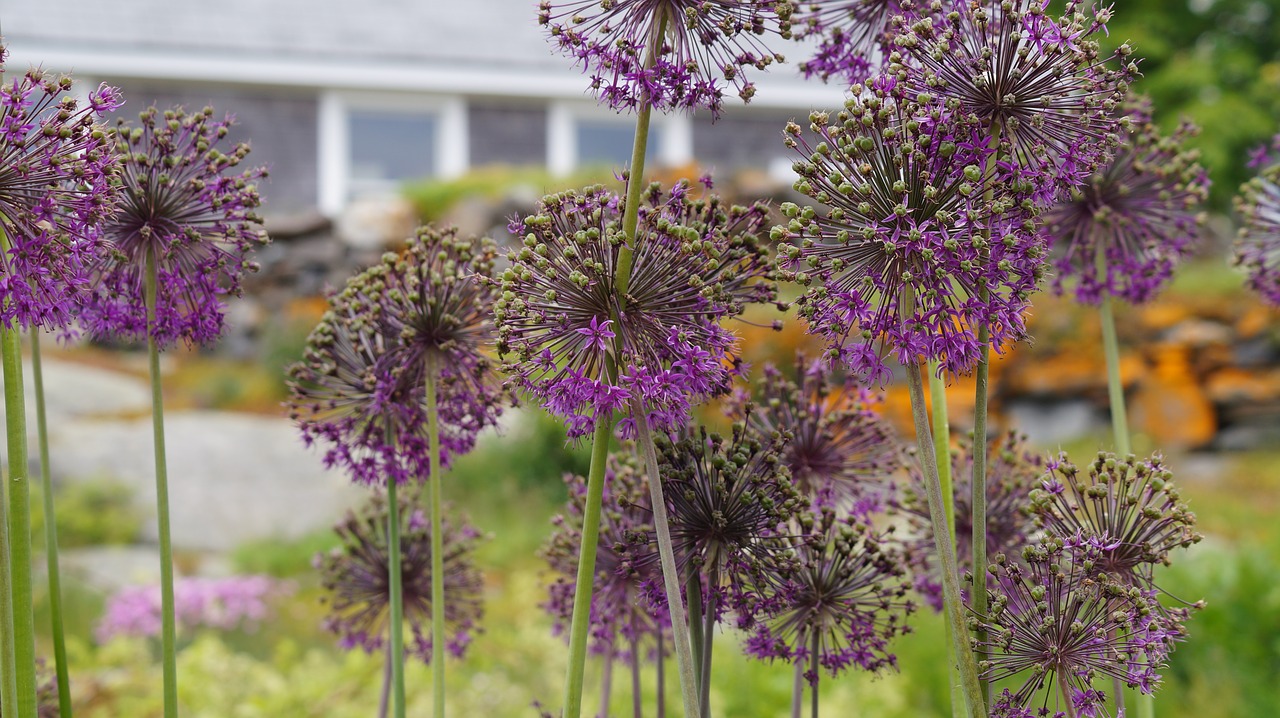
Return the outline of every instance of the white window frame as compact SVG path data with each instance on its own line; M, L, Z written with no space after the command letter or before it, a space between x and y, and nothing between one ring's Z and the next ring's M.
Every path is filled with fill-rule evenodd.
M605 121L634 126L634 117L626 113L620 113L589 101L561 101L551 102L548 108L547 139L547 167L554 176L564 176L579 168L577 134L579 122L584 120ZM657 147L650 146L648 154L653 165L669 167L685 165L693 161L693 124L688 114L678 112L670 114L653 113L650 126L661 128L661 140Z
M318 136L319 203L322 214L331 217L339 215L347 204L351 187L350 114L356 110L378 110L423 112L435 115L439 120L434 149L435 165L432 169L435 176L446 178L458 177L469 169L469 140L466 99L459 95L413 95L397 93L339 90L326 90L321 93L319 101Z

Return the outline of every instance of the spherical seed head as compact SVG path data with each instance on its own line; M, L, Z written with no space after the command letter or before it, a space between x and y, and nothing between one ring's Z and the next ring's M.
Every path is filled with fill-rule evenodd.
M89 284L88 269L103 250L98 227L113 211L118 195L119 158L99 122L101 115L121 106L119 91L104 84L90 92L86 104L70 95L71 79L32 68L23 74L10 74L0 86L0 228L10 249L0 254L0 321L9 328L67 329ZM0 44L0 74L4 71L5 48Z
M1200 234L1205 217L1200 207L1209 194L1208 172L1198 163L1199 153L1184 146L1199 130L1186 121L1167 137L1162 135L1152 120L1150 101L1142 96L1128 100L1122 112L1128 126L1124 141L1111 161L1099 167L1084 185L1074 189L1045 215L1045 229L1055 250L1055 290L1062 292L1067 280L1074 280L1077 300L1097 304L1105 293L1137 304L1151 299L1169 278L1177 261L1189 253ZM1105 264L1105 273L1099 274L1099 261Z
M1200 541L1203 536L1194 530L1195 514L1189 511L1159 453L1142 461L1132 456L1121 458L1102 451L1082 472L1063 454L1050 464L1037 489L1031 495L1029 505L1038 522L1048 534L1069 542L1088 542L1098 546L1097 565L1117 582L1149 589L1153 587L1152 573L1155 565L1169 565L1171 552L1177 548L1186 548Z
M544 0L539 4L539 22L562 53L572 56L590 76L592 90L602 102L617 110L634 110L646 103L661 111L707 109L718 116L726 87L734 87L745 103L755 94L755 86L745 77L749 68L761 70L785 58L769 49L764 37L772 33L789 39L793 4L787 0L568 0L560 4ZM660 32L662 38L655 51L649 49Z
M1235 246L1234 263L1246 270L1246 285L1273 306L1280 307L1280 164L1272 164L1263 168L1258 175L1244 184L1235 200L1235 207L1241 219L1241 226ZM1273 144L1280 147L1280 139Z
M761 599L763 610L746 645L747 653L763 660L776 658L807 665L816 640L818 664L834 676L851 667L874 672L896 666L896 657L889 651L889 642L897 635L908 633L905 617L914 611L914 604L906 598L910 588L904 557L892 549L887 533L874 531L862 512L840 513L830 506L799 514L795 535L787 538L797 558L795 569L772 585ZM811 684L817 684L817 674L806 674Z
M926 18L940 18L942 7L925 0L801 0L797 5L793 34L797 40L820 39L814 56L798 65L806 78L819 77L825 82L833 81L845 85L866 82L879 73L894 48L893 38L910 23Z
M808 288L797 303L810 331L827 339L829 356L877 385L891 376L884 358L891 354L900 362L913 365L922 357L938 361L946 371L967 372L980 356L976 325L987 324L994 348L1025 336L1024 307L1043 274L1044 248L1034 230L1036 213L1025 182L995 182L984 197L984 176L998 172L992 153L969 126L953 124L944 109L903 97L901 83L881 77L868 88L855 86L853 97L836 113L815 112L810 115L812 139L794 122L787 126L784 142L801 157L793 166L799 177L794 188L820 203L814 206L781 205L788 224L774 228L783 277Z
M1035 531L1035 520L1027 505L1044 472L1044 462L1026 446L1026 437L1014 432L1009 432L992 444L988 452L986 468L986 548L989 561L1002 554L1015 563L1020 559L1021 551ZM902 514L914 537L906 543L917 589L935 610L942 611L940 573L934 557L936 553L925 493L925 480L915 461L909 461L910 479L907 487L892 506ZM969 437L950 453L957 560L962 572L973 569L972 517L973 439Z
M982 676L991 682L1019 678L1024 682L1015 690L1007 690L993 703L992 716L1009 717L1029 715L1037 695L1044 695L1041 716L1050 714L1050 701L1058 701L1058 682L1065 682L1076 715L1108 716L1105 693L1094 685L1110 686L1113 678L1151 694L1160 681L1158 671L1168 653L1159 618L1152 595L1113 581L1097 565L1096 547L1080 544L1068 545L1051 537L1042 544L1027 547L1019 564L998 557L991 567L988 614L974 616L970 623L987 631L986 640L974 642L987 655L980 665Z
M656 642L664 621L669 624L665 607L652 605L647 599L645 583L656 578L657 566L636 566L630 555L632 547L647 543L653 531L647 479L637 466L633 450L625 454L610 454L607 463L592 596L590 649L594 654L624 660L643 641L647 647ZM582 537L581 532L586 494L586 477L566 474L570 495L565 512L553 519L555 529L541 551L556 575L544 607L554 618L554 631L562 634L571 621L576 580Z
M339 637L343 649L360 648L370 654L383 650L388 635L390 599L388 557L388 506L384 495L378 493L363 506L351 512L334 527L342 544L328 553L317 554L314 561L330 612L324 626ZM474 563L474 552L483 537L466 519L446 505L443 518L446 649L456 657L461 657L477 632L482 615L483 576ZM405 625L410 630L405 652L429 664L431 657L431 582L432 574L430 522L420 507L423 503L414 491L400 497L401 582Z
M511 265L501 276L501 295L494 306L500 351L509 355L505 366L515 387L537 398L547 410L565 419L571 437L590 433L597 416L607 416L638 396L650 414L650 422L659 430L681 426L689 417L690 405L727 391L734 370L736 337L718 322L740 314L747 303L772 300L776 290L760 233L766 220L766 206L727 206L714 196L694 200L683 181L668 193L655 184L643 193L636 237L628 242L621 233L622 198L598 186L544 197L535 214L513 224L513 231L524 243L508 255ZM619 263L625 241L636 249L624 302L619 298ZM635 430L630 417L620 424L625 437Z
M318 439L326 445L326 464L346 467L356 480L366 483L426 478L430 473L425 400L428 356L434 357L439 373L436 392L441 436L441 460L446 464L455 456L472 450L477 432L496 423L506 398L485 347L493 336L487 308L494 302L495 289L490 281L495 251L492 241L460 238L455 229L420 228L400 253L387 253L379 264L352 278L342 292L330 296L329 309L309 337L302 361L289 368L290 412L308 444Z
M216 120L211 106L192 113L180 107L161 112L152 106L141 113L136 127L121 119L109 135L122 157L122 189L118 210L101 229L111 248L94 263L95 290L86 302L83 319L88 329L98 335L139 340L150 334L163 347L181 340L189 345L214 342L221 333L225 310L221 298L239 293L241 276L258 268L249 258L252 251L269 241L254 210L261 204L256 183L266 176L265 168L237 169L249 154L249 144L241 143L223 152L232 117ZM156 320L148 327L145 292L148 258L153 256L157 273Z
M1059 193L1086 182L1096 166L1105 162L1118 140L1117 109L1122 102L1130 79L1137 74L1136 64L1128 59L1131 49L1123 44L1111 57L1104 57L1095 38L1105 32L1111 9L1069 0L1061 17L1048 14L1044 0L1006 0L1002 2L961 2L939 23L918 20L894 40L901 51L893 70L913 91L937 95L959 114L987 131L998 128L1002 141L1002 157L1011 158L1022 176L1034 179L1040 187L1042 200L1049 204Z
M797 354L794 381L770 364L764 366L758 403L749 404L739 399L730 404L730 417L745 422L749 433L763 443L782 438L782 458L796 487L802 495L818 503L840 505L856 504L868 510L878 509L888 495L892 478L902 467L901 456L892 430L874 411L872 394L850 382L838 382L825 362L808 360L803 354Z

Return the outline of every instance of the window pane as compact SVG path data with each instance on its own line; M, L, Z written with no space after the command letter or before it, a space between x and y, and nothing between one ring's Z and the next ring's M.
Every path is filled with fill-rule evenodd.
M351 181L353 192L358 193L391 190L400 181L428 176L434 173L435 159L435 140L438 122L433 114L360 109L351 111L349 118L351 157Z
M596 166L605 165L620 168L630 162L634 138L634 124L630 123L605 120L584 120L580 119L576 122L577 134L578 166ZM662 127L653 126L650 130L648 145L651 149L660 147L662 142Z

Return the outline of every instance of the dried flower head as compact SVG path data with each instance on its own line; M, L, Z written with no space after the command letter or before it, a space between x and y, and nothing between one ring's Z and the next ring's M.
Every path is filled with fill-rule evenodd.
M512 232L523 239L523 246L507 255L512 265L501 276L502 295L494 307L501 352L515 355L506 366L516 387L538 398L549 411L567 420L570 437L590 432L597 416L606 417L636 396L642 399L654 426L660 430L684 425L691 404L727 391L733 368L736 337L717 322L740 314L747 303L772 300L776 290L760 233L768 210L762 203L747 207L724 205L716 196L694 199L683 181L667 193L654 183L643 194L625 303L618 293L619 259L625 240L621 228L622 198L598 186L544 197L535 214L512 224ZM625 436L632 430L629 418L621 426Z
M5 251L0 252L0 322L9 327L40 327L51 330L65 328L71 321L81 294L88 288L87 269L102 250L97 227L111 213L119 191L115 184L120 161L98 121L102 114L117 109L122 103L118 90L104 84L90 93L83 105L69 94L73 80L33 68L0 84L0 229L5 239ZM7 52L0 44L0 75Z
M1280 164L1271 164L1260 171L1259 175L1245 183L1235 201L1235 207L1241 218L1241 226L1235 248L1234 262L1247 272L1246 285L1271 305L1280 307ZM1280 149L1280 134L1273 145ZM1268 159L1264 153L1261 160Z
M1117 680L1150 695L1159 683L1158 671L1167 655L1165 635L1151 596L1137 588L1117 583L1096 567L1098 558L1092 545L1068 545L1051 537L1045 543L1025 548L1020 564L997 556L990 567L989 614L970 619L987 632L988 639L976 645L987 657L979 663L984 678L993 681L1018 678L1023 681L1015 691L1005 690L992 705L992 718L1017 718L1050 714L1049 702L1054 700L1061 715L1107 717L1106 694L1094 686ZM1039 712L1033 714L1031 704L1039 692L1044 696Z
M314 558L329 609L325 628L339 636L343 649L360 648L371 654L381 650L387 641L390 604L388 558L388 506L384 495L377 495L334 527L342 546ZM446 644L449 653L460 658L476 633L483 614L482 600L483 578L472 557L482 535L464 518L446 506L443 519ZM415 490L401 496L401 581L405 622L412 635L405 651L429 663L431 658L431 581L432 569L429 519L419 507L422 503Z
M893 430L873 410L873 398L869 392L849 382L838 383L824 362L807 360L803 354L796 354L795 382L769 363L764 366L759 399L753 410L738 396L728 412L736 420L745 421L749 432L762 442L783 439L781 456L800 494L820 503L857 504L870 511L878 508L889 493L892 478L903 466Z
M572 56L591 77L591 88L601 101L618 110L634 110L643 103L662 111L706 108L718 115L726 85L734 87L745 103L751 99L756 89L743 73L749 66L761 70L785 58L769 50L763 36L773 33L789 39L792 4L789 0L567 0L560 4L544 0L539 4L539 21L562 53Z
M833 79L844 85L866 82L879 73L892 51L894 38L904 25L928 17L936 19L942 6L936 6L928 0L801 0L796 7L794 37L805 41L815 37L821 38L814 56L798 65L806 78L819 77L825 82Z
M1035 520L1027 505L1044 472L1044 462L1026 446L1026 437L1011 431L995 442L988 451L986 474L986 494L987 556L1003 555L1016 562L1035 531ZM908 543L909 556L916 575L915 587L935 610L943 610L939 569L933 558L935 554L929 513L925 497L925 480L918 468L918 462L907 462L911 470L910 481L900 500L895 503L916 538ZM973 442L971 437L951 452L951 465L957 562L961 571L972 570L972 498Z
M917 22L895 40L901 51L893 71L911 87L913 93L937 94L958 114L1001 138L1001 157L1011 159L1024 174L1039 179L1045 200L1051 201L1056 193L1085 182L1096 166L1105 161L1118 140L1117 110L1125 95L1129 79L1138 73L1135 64L1127 60L1132 49L1122 44L1111 57L1104 57L1095 38L1106 29L1111 9L1069 0L1061 17L1048 14L1046 0L1005 0L1001 2L960 2L939 24L928 18Z
M914 365L921 356L938 361L946 371L968 372L980 354L975 326L987 324L995 348L1024 336L1023 308L1044 272L1042 243L1034 231L1035 217L1022 184L1001 183L985 198L982 187L983 167L995 160L968 128L952 125L941 110L904 99L899 82L881 79L866 89L855 85L853 96L838 113L812 112L810 130L818 136L811 142L794 122L787 125L785 143L798 152L796 189L821 204L817 207L781 206L789 224L775 228L772 237L785 241L777 251L785 277L808 288L797 304L811 331L827 339L831 358L842 361L853 371L879 384L890 375L883 357L891 352L900 362Z
M872 672L897 665L888 645L895 636L911 631L904 618L914 611L914 604L906 598L910 588L903 557L891 549L888 534L874 531L861 512L837 515L834 508L826 506L798 515L799 534L787 539L794 551L798 564L788 577L777 582L762 599L768 617L757 622L745 648L748 654L764 659L776 658L825 668L833 676L852 666ZM817 672L805 674L812 686L818 684Z
M493 332L487 311L496 291L485 279L491 276L495 251L492 241L460 239L455 229L423 228L410 238L401 252L385 254L380 263L351 279L342 292L331 296L329 309L309 337L302 361L290 367L291 415L308 443L320 438L327 446L325 463L347 467L356 479L370 484L385 481L387 477L424 479L429 473L425 405L426 359L433 356L439 369L437 392L443 462L472 449L478 431L496 422L504 401L492 360L484 352Z
M103 236L112 246L94 265L95 290L86 303L83 321L94 334L132 339L143 339L150 333L162 347L171 345L180 339L189 344L214 342L221 333L225 311L220 298L239 293L242 274L258 269L248 255L268 241L255 212L260 200L256 183L267 175L264 167L236 171L250 152L248 143L238 143L227 154L219 149L234 121L231 116L216 121L211 106L194 113L179 107L161 112L152 106L140 114L137 127L120 120L110 136L122 158L122 187L118 210L102 227ZM154 262L157 274L155 325L148 328L145 288L148 262Z
M658 579L656 566L636 566L630 556L630 548L648 542L653 530L647 478L636 466L634 452L609 455L606 471L591 610L591 652L613 658L626 658L644 640L657 637L664 623L669 623L665 608L650 604L644 583ZM553 519L555 529L541 552L556 574L545 607L554 619L556 633L564 631L571 619L581 540L581 531L586 493L586 477L566 474L570 495L565 513Z
M1141 96L1127 102L1123 110L1128 125L1126 139L1110 162L1099 167L1084 186L1076 188L1044 216L1045 231L1056 248L1056 289L1061 292L1066 278L1076 280L1075 296L1082 302L1099 303L1104 293L1138 303L1149 300L1171 276L1175 263L1187 254L1200 233L1205 217L1199 206L1208 198L1209 182L1207 171L1198 163L1199 151L1186 148L1184 142L1198 134L1198 128L1186 121L1166 138L1152 121L1150 100Z

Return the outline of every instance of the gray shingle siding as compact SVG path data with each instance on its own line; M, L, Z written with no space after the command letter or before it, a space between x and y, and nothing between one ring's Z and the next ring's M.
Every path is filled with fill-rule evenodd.
M717 174L749 168L767 170L774 159L791 156L782 143L782 134L787 121L802 114L776 111L763 111L748 113L740 111L733 113L727 112L713 125L705 115L695 118L693 130L693 153L702 167L715 170Z

